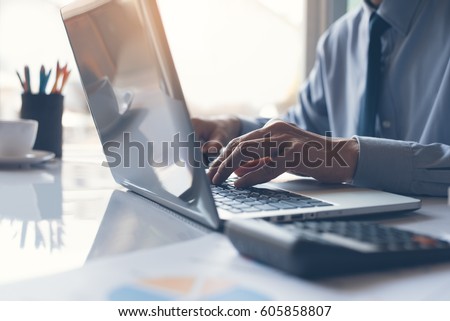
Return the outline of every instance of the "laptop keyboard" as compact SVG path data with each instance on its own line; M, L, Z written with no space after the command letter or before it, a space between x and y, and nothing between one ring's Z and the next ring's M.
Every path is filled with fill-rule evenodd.
M231 178L221 185L211 185L213 196L217 207L233 213L246 213L266 211L271 211L319 207L328 206L332 206L332 204L316 199L280 190L275 191L269 189L252 187L244 189L238 189L234 187L233 182L237 178Z

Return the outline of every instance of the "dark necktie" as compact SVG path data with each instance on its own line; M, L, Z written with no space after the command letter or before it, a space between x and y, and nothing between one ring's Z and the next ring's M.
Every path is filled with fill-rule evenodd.
M366 82L366 89L360 114L358 128L358 134L362 136L375 136L375 123L380 93L382 73L381 72L381 35L391 26L376 13L373 13L370 18L369 29L370 38L369 42L367 75Z

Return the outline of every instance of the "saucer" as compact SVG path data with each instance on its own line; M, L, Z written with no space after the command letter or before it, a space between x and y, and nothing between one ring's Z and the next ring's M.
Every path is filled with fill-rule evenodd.
M0 165L29 165L41 163L53 159L55 156L55 154L51 152L38 150L33 150L28 153L22 156L0 156Z

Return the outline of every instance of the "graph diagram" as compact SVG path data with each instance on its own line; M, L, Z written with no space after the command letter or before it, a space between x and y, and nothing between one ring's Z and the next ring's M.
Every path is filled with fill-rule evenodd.
M225 301L238 300L248 301L271 300L271 298L260 292L240 285L236 285L233 281L210 278L200 278L188 276L168 277L141 279L136 282L137 283L124 285L116 288L109 293L108 299L120 301L156 301L179 300Z

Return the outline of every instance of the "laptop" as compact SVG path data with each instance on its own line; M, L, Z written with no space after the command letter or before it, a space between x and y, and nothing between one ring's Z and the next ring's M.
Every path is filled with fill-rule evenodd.
M279 180L242 190L234 189L231 183L220 186L212 186L206 175L206 170L199 144L195 139L191 122L156 0L96 0L92 1L78 1L63 8L61 12L83 85L90 111L93 117L107 160L104 166L109 166L116 181L124 187L211 228L220 229L224 221L232 219L269 218L275 221L283 221L339 217L386 212L413 210L420 208L420 200L384 192L350 186L345 184L325 185L314 180L304 178Z

